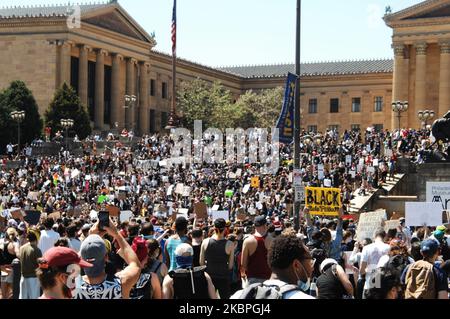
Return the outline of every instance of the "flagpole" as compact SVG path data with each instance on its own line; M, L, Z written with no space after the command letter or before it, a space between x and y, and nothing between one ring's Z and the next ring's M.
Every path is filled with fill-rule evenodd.
M177 26L176 21L176 0L174 0L172 28L172 39L173 43L172 52L172 89L171 108L169 118L167 125L165 129L169 130L175 128L178 124L176 112L176 63L177 59L176 50L176 30Z
M301 0L297 0L297 4L296 31L296 73L297 77L295 89L294 126L294 169L301 169L300 156L300 128L301 124L300 111L300 72L301 74L300 65L300 60L301 20ZM295 229L298 231L300 227L300 205L301 203L299 199L296 199L294 207L295 211Z

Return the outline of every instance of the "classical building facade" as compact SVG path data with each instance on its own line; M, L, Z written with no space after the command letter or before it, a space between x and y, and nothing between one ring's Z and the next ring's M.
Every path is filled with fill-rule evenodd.
M56 90L65 82L75 89L89 112L93 128L99 130L107 130L115 126L135 129L141 133L162 131L167 123L172 93L171 56L155 50L156 41L115 1L102 4L80 5L80 20L74 19L68 6L46 6L0 8L0 89L4 89L12 80L23 80L33 92L39 106L40 113L44 114ZM390 105L393 100L408 100L411 107L403 116L401 126L406 127L419 127L417 111L422 108L435 110L441 116L450 108L450 0L429 0L407 9L384 17L387 25L394 29L393 44L395 59L316 63L303 64L301 68L301 91L302 127L312 131L323 131L329 127L341 130L371 127L392 129L398 126ZM213 68L179 58L177 65L177 84L199 78L209 82L219 81L232 92L235 99L248 90L261 90L285 85L286 74L295 70L294 65L279 65ZM125 108L125 95L137 95L137 102Z

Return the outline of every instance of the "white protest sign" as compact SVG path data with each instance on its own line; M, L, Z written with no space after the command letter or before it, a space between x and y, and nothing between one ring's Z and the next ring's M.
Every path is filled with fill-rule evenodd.
M71 173L71 178L73 179L77 177L78 175L79 177L80 171L78 169L74 169Z
M98 212L94 210L91 210L89 215L91 219L97 219L98 217Z
M442 219L443 211L441 203L437 202L432 203L418 202L405 202L405 222L406 226L421 226L426 225L432 227L442 225L443 220Z
M378 167L379 165L379 160L378 159L374 159L373 161L373 165L374 167Z
M331 184L331 179L327 178L325 178L324 181L324 187L331 187L332 183Z
M356 232L358 241L362 241L367 238L373 240L375 231L382 226L383 221L387 220L387 215L385 210L378 211L365 213L360 214L357 230Z
M356 173L356 171L354 170L352 170L349 172L353 179L354 177L355 179Z
M385 221L385 231L387 232L391 229L397 229L398 226L400 226L400 220L388 220L390 221Z
M347 155L346 154L345 161L346 166L350 166L352 162L352 157L351 155Z
M227 221L228 219L229 221L229 212L227 211L213 211L211 210L210 214L212 217L213 221L217 219L222 218Z
M318 176L319 180L322 180L324 177L324 166L323 164L319 164L318 167Z
M298 187L302 186L302 181L301 170L299 169L294 169L293 174L293 185L294 187Z
M248 184L243 187L243 191L241 191L245 194L248 192L250 188L250 184Z
M178 183L175 188L175 191L174 192L178 194L182 194L184 189L184 184L180 183Z
M445 210L450 210L450 182L427 182L426 185L426 201L430 203L431 202L437 202L441 203L442 209Z
M134 215L132 211L121 211L120 214L120 219L121 223L123 221L129 221L133 216L134 218Z
M219 205L213 205L211 209L213 211L217 211L219 209Z
M256 208L259 210L261 210L263 207L262 203L260 202L256 202Z
M173 195L172 194L172 190L173 192L174 185L170 185L167 190L167 191L166 195L169 196Z
M187 186L184 186L182 194L183 197L189 197L191 192L191 187Z
M186 208L179 208L177 211L177 217L181 217L180 216L187 218L185 219L188 219L188 209Z

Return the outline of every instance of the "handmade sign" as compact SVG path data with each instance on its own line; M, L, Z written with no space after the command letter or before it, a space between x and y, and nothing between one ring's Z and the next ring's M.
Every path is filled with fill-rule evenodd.
M249 191L251 185L250 184L246 184L243 188L242 192L245 194Z
M385 221L385 231L387 232L392 229L397 229L400 225L400 221L398 220L387 220L389 221Z
M256 177L252 177L251 180L251 187L254 188L259 188L260 184L260 181L259 176L254 176Z
M177 212L177 217L180 217L181 216L187 219L188 219L188 209L186 208L179 208Z
M112 205L108 205L107 204L106 209L109 213L110 216L113 217L119 217L120 213L120 208Z
M183 194L184 188L184 184L182 183L178 183L175 188L175 191L173 191L177 194Z
M450 210L450 182L427 182L426 185L426 201L429 202L437 202L441 203L442 209L443 210Z
M213 220L214 222L217 219L222 218L226 221L229 220L229 212L227 211L211 211L210 213Z
M197 218L202 218L206 219L208 216L207 205L204 203L200 202L194 204L194 214L195 214Z
M12 218L15 219L23 220L24 216L24 212L19 208L11 208L9 211L11 215Z
M29 192L27 196L27 199L30 199L32 201L37 201L39 196L39 192Z
M358 225L356 233L358 242L368 238L374 241L374 236L375 232L378 228L382 227L383 222L387 220L387 215L385 210L379 210L379 211L364 213L360 214Z
M334 216L338 216L341 205L342 207L340 189L336 188L329 188L309 187L305 187L305 204L309 209L311 214L313 215Z
M414 226L422 226L424 225L432 227L439 226L443 224L442 215L443 210L440 202L424 203L426 202L405 202L405 223L407 227Z
M134 217L134 215L132 211L121 211L120 214L120 220L121 222L125 221L129 221L130 219Z

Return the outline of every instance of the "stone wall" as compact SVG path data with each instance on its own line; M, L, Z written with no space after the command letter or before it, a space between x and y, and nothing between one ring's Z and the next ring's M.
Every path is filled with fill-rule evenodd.
M426 201L426 182L450 182L450 163L434 163L432 164L422 164L417 167L416 183L417 187L417 194L420 201Z

